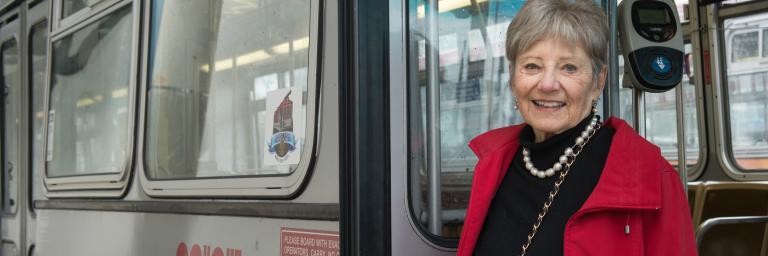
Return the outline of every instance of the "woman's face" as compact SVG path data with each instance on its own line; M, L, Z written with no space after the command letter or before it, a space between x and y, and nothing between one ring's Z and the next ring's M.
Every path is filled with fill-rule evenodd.
M517 55L514 67L514 76L510 84L518 101L519 110L524 120L533 128L537 142L555 135L575 126L591 111L592 101L597 99L603 87L607 71L606 67L601 68L598 83L593 82L593 72L590 59L582 47L556 38L546 38L534 44L527 50Z

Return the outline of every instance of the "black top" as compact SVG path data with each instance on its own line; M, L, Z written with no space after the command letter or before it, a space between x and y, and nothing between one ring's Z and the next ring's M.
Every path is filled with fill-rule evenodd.
M541 210L549 192L554 188L554 184L559 176L559 172L553 176L543 179L533 176L524 166L522 158L522 146L529 149L532 162L539 170L545 170L553 165L563 153L565 148L573 145L580 134L591 119L591 115L574 127L539 143L534 143L534 133L530 126L523 127L519 139L520 145L510 166L491 204L474 251L474 255L519 255L533 224ZM531 256L544 255L563 255L563 238L567 221L582 206L597 184L606 160L615 130L602 126L585 146L574 162L553 203L526 254Z

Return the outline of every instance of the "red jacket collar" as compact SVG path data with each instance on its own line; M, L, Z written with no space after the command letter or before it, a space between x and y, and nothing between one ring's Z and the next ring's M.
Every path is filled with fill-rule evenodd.
M603 172L597 185L590 196L576 215L592 210L608 208L637 209L659 209L661 205L661 177L664 160L660 156L660 149L640 136L623 120L611 117L603 124L615 130L615 132ZM517 151L518 143L518 136L525 124L521 124L489 131L473 139L469 145L479 158L494 157L509 159ZM648 161L647 157L658 158L657 161ZM499 179L503 177L502 173L493 177ZM498 185L500 181L490 183Z

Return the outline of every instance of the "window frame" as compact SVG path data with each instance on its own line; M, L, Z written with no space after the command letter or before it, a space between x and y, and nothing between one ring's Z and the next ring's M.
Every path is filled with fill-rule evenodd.
M41 153L45 147L42 134L40 147L41 151L36 153L41 157L37 159L34 158L34 134L33 127L35 115L34 111L34 89L32 83L33 79L32 66L33 36L32 32L36 29L44 30L46 35L45 39L46 49L49 42L50 24L49 14L50 10L50 5L46 2L42 1L28 7L25 28L27 38L26 61L26 66L27 96L27 104L25 105L28 109L26 119L28 127L27 141L29 155L28 159L27 190L28 208L33 215L35 212L34 204L35 196L42 198L43 194L39 187L43 184L41 180L35 179L33 164L36 160L40 164L41 170L44 170L44 160ZM42 93L40 101L45 109L46 80L43 80ZM45 67L47 73L47 64L49 54L46 52L45 61ZM43 123L40 124L45 126L45 114L43 114ZM45 174L40 173L39 179Z
M5 199L8 194L6 190L11 188L7 185L6 172L8 162L5 152L0 152L0 216L15 216L18 211L19 199L22 193L21 186L22 173L21 172L24 168L24 157L23 142L19 139L24 137L25 130L22 123L19 123L18 128L17 137L9 140L16 140L15 149L17 152L16 162L11 165L15 180L16 197L14 199L16 203L8 210L5 205ZM21 55L23 50L21 39L19 17L6 23L6 19L19 14L18 12L13 12L12 14L3 16L2 25L0 28L0 34L7 31L7 34L0 36L0 58L2 58L2 49L8 42L14 42L16 46L16 50L19 57L18 61L19 71L18 69L19 96L21 97L17 103L17 114L19 118L23 118L23 106L25 102L23 98L24 93L23 78L23 64ZM5 137L5 108L1 106L0 121L0 151L7 150L4 146L6 138ZM0 93L5 93L3 88L4 84L0 84ZM5 100L0 98L0 104L5 104ZM0 61L0 66L2 66L2 61Z
M81 22L85 22L98 13L110 8L115 4L125 1L126 0L99 0L90 5L87 6L82 9L75 12L66 17L63 14L64 8L63 8L65 0L52 0L52 3L50 16L52 21L50 26L54 31L60 29L70 27Z
M686 168L686 178L688 182L695 181L703 174L708 161L708 145L706 124L705 123L706 116L704 113L703 92L704 84L697 84L698 81L705 81L702 79L695 79L696 74L705 74L701 69L702 65L699 64L695 57L689 64L689 67L693 67L693 74L689 82L693 87L695 99L694 102L694 110L697 116L695 125L697 130L698 140L698 159L696 164ZM697 52L696 42L692 39L693 29L691 23L691 19L681 23L683 34L683 44L691 44L691 55L698 55L702 52ZM685 102L676 102L676 108L683 107L683 113L685 113ZM688 149L686 146L686 159ZM678 86L683 87L682 82ZM680 150L680 144L677 149ZM682 95L685 96L684 90ZM686 75L684 71L683 75Z
M6 9L14 3L16 1L10 0L0 0L0 10L4 10Z
M768 178L768 169L744 169L737 162L733 150L731 131L730 95L728 85L728 78L733 75L727 72L729 66L734 64L729 58L731 47L725 47L731 36L725 37L725 19L746 17L750 15L768 11L768 2L760 1L754 1L731 6L716 6L721 8L714 8L714 15L710 15L708 22L712 22L718 32L709 37L714 43L709 47L712 52L711 58L713 81L715 97L722 100L714 102L716 127L715 131L717 144L717 156L720 166L728 177L738 181L746 181L763 180ZM765 59L758 51L758 59L753 62L738 62L742 65L759 62ZM762 40L760 27L758 35L758 40ZM758 48L762 47L761 42L758 41Z
M69 197L96 197L115 198L122 197L126 192L131 175L136 129L136 96L137 85L136 76L137 72L140 11L140 5L138 1L126 0L117 1L97 12L78 23L67 27L52 28L49 34L47 46L48 50L45 87L44 106L45 114L43 132L43 147L47 152L49 144L49 121L51 90L51 71L53 67L52 59L53 53L53 43L82 29L123 8L130 8L132 24L130 73L128 86L127 131L126 145L123 165L119 172L86 174L75 176L49 177L48 172L48 161L44 161L44 181L45 195L50 198ZM60 6L55 6L52 13L57 13Z
M416 210L416 205L422 202L429 203L429 199L422 201L414 200L414 184L418 184L421 179L414 177L419 174L412 166L414 152L412 150L410 144L414 137L411 129L412 121L411 111L415 108L421 108L421 106L415 106L409 101L413 97L419 97L412 95L411 88L413 85L409 77L413 75L410 67L394 66L390 70L393 80L392 84L396 84L390 92L390 106L392 114L389 116L393 119L390 132L397 135L392 135L392 148L401 149L392 151L392 157L393 179L392 190L405 190L403 204L405 207L406 212L404 213L408 227L420 239L432 247L441 250L451 250L457 248L460 236L455 237L451 237L434 234L430 231L428 226L424 224ZM404 35L401 40L403 45L389 46L395 48L399 51L394 54L397 58L401 58L408 66L413 65L419 66L418 60L412 61L410 51L414 50L418 52L420 47L420 43L411 46L413 34L410 25L411 20L410 15L410 1L402 1L406 5L402 10L404 14L402 27ZM609 9L608 5L618 6L616 0L612 0L600 2L595 1L604 13L608 15ZM404 177L398 177L401 175L395 173L397 169L404 170ZM502 56L502 67L508 64L506 57ZM446 210L445 206L441 204L440 208L441 214ZM604 91L602 99L608 99L607 91ZM395 179L404 180L402 184L396 184ZM467 161L467 162L474 162L472 166L476 165L477 159ZM471 150L465 145L465 149L472 156ZM427 143L423 143L425 156L426 152ZM445 188L441 185L440 189L441 195ZM397 203L392 202L394 210ZM429 72L428 68L424 68L425 73ZM445 36L438 33L438 38ZM398 95L405 95L401 100ZM444 40L438 40L438 45ZM427 207L421 212L427 212ZM472 171L472 178L476 174ZM439 64L441 69L444 64ZM443 101L439 97L437 101ZM417 73L420 68L416 67ZM503 31L506 33L506 26ZM414 41L419 42L419 38ZM441 111L446 110L441 107ZM393 199L399 199L394 197L393 191ZM440 163L446 163L441 160ZM428 104L426 108L430 108ZM397 27L398 30L402 28ZM429 39L424 38L425 41ZM402 144L404 140L405 145Z
M321 83L320 74L321 69L320 62L321 55L319 51L323 37L321 31L322 27L323 1L310 1L309 45L308 49L307 86L305 132L305 140L300 161L295 170L289 174L265 175L183 178L173 179L151 179L149 175L146 161L147 147L146 142L148 109L149 54L142 54L140 82L140 124L138 146L137 164L141 187L148 196L158 198L177 197L200 198L254 198L277 199L291 199L296 197L301 193L308 182L317 155L316 149L320 142L317 135L322 121L319 114L320 90ZM147 4L143 8L144 15L143 22L142 49L149 49L150 33L152 12L151 5Z

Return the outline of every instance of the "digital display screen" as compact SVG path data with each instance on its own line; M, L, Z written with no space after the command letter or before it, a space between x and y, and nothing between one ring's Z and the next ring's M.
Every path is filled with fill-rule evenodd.
M645 9L639 8L638 10L637 8L638 20L640 23L649 24L656 24L661 25L670 23L670 17L668 16L668 12L664 9Z

